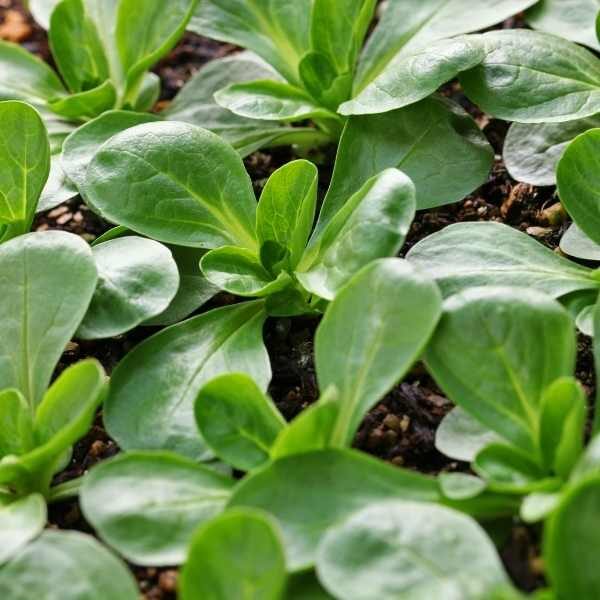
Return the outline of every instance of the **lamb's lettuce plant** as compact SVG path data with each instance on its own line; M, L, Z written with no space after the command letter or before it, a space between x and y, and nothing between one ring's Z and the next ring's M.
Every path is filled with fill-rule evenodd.
M293 132L277 123L256 121L238 117L216 105L212 97L215 91L230 83L271 76L275 73L267 64L250 53L214 61L191 79L168 109L158 116L149 113L159 96L160 84L158 75L147 71L174 46L184 31L198 0L179 0L168 4L158 1L144 3L143 19L139 16L138 0L63 0L59 2L45 0L32 3L31 7L43 22L48 21L50 46L59 73L19 46L0 41L0 98L24 100L36 106L43 115L52 137L52 172L45 194L54 205L77 194L80 182L77 177L77 168L105 141L115 133L133 125L158 119L174 119L194 122L223 135L245 155L259 146L295 143L322 144L322 136L312 128L299 128ZM69 144L69 155L62 157L63 142L74 132ZM79 134L78 128L90 120L95 124Z
M96 598L99 592L124 600L137 598L135 583L123 564L91 538L78 533L42 532L46 524L46 504L77 494L78 480L54 486L54 475L66 467L70 460L72 446L89 431L98 408L106 396L107 380L101 365L94 359L84 360L66 369L50 384L54 369L65 347L83 320L95 290L98 278L95 261L89 246L76 236L59 231L24 235L3 243L0 249L0 277L3 292L0 301L0 424L0 587L0 595L9 598L18 598L24 592L42 594L42 587L52 582L52 594L65 599L82 598L82 592Z
M574 324L571 316L558 302L539 292L524 289L487 287L470 289L445 300L442 319L425 353L425 364L442 389L461 410L460 415L446 417L437 440L439 449L455 458L471 460L473 470L485 481L487 489L525 495L532 492L560 490L581 455L586 414L586 396L573 376L576 351ZM454 479L460 484L465 476L445 475L443 485L450 490ZM483 435L487 429L493 436Z
M485 52L479 40L456 37L492 25L533 4L533 0L484 1L474 4L460 0L442 2L435 0L386 3L375 28L364 43L376 4L373 0L304 0L291 4L284 0L273 1L207 0L199 5L190 25L191 29L209 37L234 43L257 53L277 71L280 77L231 84L216 93L215 98L220 105L243 117L294 122L311 119L322 132L334 141L341 137L338 161L352 164L353 170L338 173L335 186L343 194L356 192L364 182L384 168L397 167L406 172L417 185L419 209L457 201L485 181L493 158L491 150L474 121L456 104L433 95L439 86L482 60ZM343 181L350 173L351 182Z
M58 231L23 235L0 246L0 268L3 292L0 302L2 334L0 338L0 380L2 384L0 407L2 414L0 481L4 493L18 498L30 493L40 493L47 498L52 496L51 482L54 474L69 461L69 448L86 433L106 392L105 373L96 361L84 361L65 370L50 387L51 376L66 345L84 320L98 282L96 262L89 246L76 236Z
M188 451L192 434L204 440L196 448L207 448L226 464L248 473L241 483L215 471L215 463L200 466L197 461L162 450L133 450L93 468L84 481L81 494L83 511L102 539L136 564L182 564L195 527L211 520L226 508L249 507L271 514L280 525L288 572L302 571L314 566L320 541L328 529L374 501L392 500L443 503L480 517L510 516L519 507L510 496L486 492L476 499L456 500L445 497L435 479L387 465L348 448L362 417L408 370L419 357L439 319L441 299L434 285L400 259L383 259L366 266L340 291L319 327L316 340L317 375L323 394L319 401L287 426L271 399L261 390L265 388L247 375L248 364L232 355L214 358L204 355L205 364L212 362L194 381L187 379L188 388L197 389L190 403L194 404L197 429L176 414L178 430L168 422L159 424L160 414L148 436L167 426L172 437L160 440L166 447L176 435L186 434L188 447L180 445L174 449ZM121 424L114 415L125 419L122 388L127 361L117 368L110 385L117 391L108 404L108 428L120 427L121 440L133 447L139 430L151 426L148 420ZM364 314L366 323L348 328L349 315ZM171 374L181 376L188 360L180 353L181 360ZM133 410L144 397L130 398ZM237 344L238 353L247 344ZM207 326L196 331L208 333ZM118 495L119 503L109 501ZM143 517L144 528L137 527Z
M6 42L0 43L0 56L3 67L0 79L0 95L5 98L17 98L41 107L62 118L77 121L89 119L111 109L125 107L131 109L148 110L158 97L159 82L156 75L148 73L149 68L170 51L183 33L196 5L198 0L177 0L169 4L168 11L162 2L146 2L140 15L136 0L117 0L100 3L89 0L60 0L52 10L48 34L50 45L59 74L33 55L16 45Z
M190 125L157 123L134 127L110 140L96 156L88 170L85 192L90 202L107 218L145 235L182 246L211 250L199 262L206 277L216 288L256 300L213 311L169 328L143 343L128 356L113 374L114 390L106 413L108 428L124 448L170 448L195 458L203 453L191 419L193 400L202 383L228 365L229 370L248 372L264 390L271 376L261 334L266 315L289 316L320 313L341 287L360 268L378 258L396 254L403 242L415 212L415 190L410 180L398 170L389 169L371 179L334 213L325 201L319 222L312 234L317 195L317 169L307 161L294 161L275 172L267 183L257 206L249 177L238 154L215 135Z
M291 5L281 0L274 2L227 0L207 0L199 5L189 27L199 33L251 49L272 65L286 81L259 80L244 84L235 84L217 93L217 101L235 112L251 118L296 121L311 118L334 137L339 134L343 121L338 115L378 113L404 107L428 96L459 72L474 66L484 57L479 45L455 36L490 26L533 4L529 1L482 2L474 9L462 0L442 3L436 0L424 2L390 2L382 12L379 23L363 47L376 6L375 0L302 0Z

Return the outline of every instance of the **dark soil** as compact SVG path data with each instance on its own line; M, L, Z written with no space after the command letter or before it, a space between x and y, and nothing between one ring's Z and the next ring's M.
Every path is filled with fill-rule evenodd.
M444 93L459 101L477 120L496 150L496 160L489 181L462 202L419 214L412 227L403 254L418 241L450 224L463 221L499 221L528 233L555 251L566 222L553 188L537 188L515 182L507 173L500 155L508 124L483 115L463 97L457 84L447 86ZM354 442L355 447L396 465L432 474L444 471L469 469L467 465L450 461L434 448L435 431L443 417L452 407L422 366L418 364L398 387L392 390L365 418ZM291 419L318 398L318 392L313 359L313 339L318 320L306 318L272 320L267 323L265 337L273 368L270 392L285 419ZM157 110L164 108L189 78L208 61L234 52L237 48L187 33L182 42L155 70L163 81L163 90ZM517 585L524 590L532 590L543 584L538 530L517 525L508 528L501 554L507 568ZM78 234L90 242L110 227L88 209L79 197L39 217L34 225L36 230L61 229ZM0 35L18 43L50 62L46 33L34 24L16 0L0 0ZM109 373L124 355L153 331L140 330L119 338L98 342L75 342L70 344L59 366L59 371L75 361L92 356L100 360ZM56 480L62 482L79 476L99 461L114 455L119 449L105 433L100 414L91 432L76 446L71 464ZM176 570L132 567L145 600L166 600L175 599ZM258 194L271 172L294 157L288 148L254 153L245 162ZM75 501L51 507L50 526L91 531L83 519ZM595 384L590 339L580 335L577 375L592 398ZM334 155L331 149L312 158L321 165L321 187L326 190ZM212 307L234 302L235 298L222 294L210 303ZM503 26L521 25L513 20Z

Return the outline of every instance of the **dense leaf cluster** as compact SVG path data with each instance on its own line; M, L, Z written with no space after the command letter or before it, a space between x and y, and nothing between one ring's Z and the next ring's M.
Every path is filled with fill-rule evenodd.
M596 553L600 546L600 412L590 419L586 391L575 377L577 329L592 337L600 322L600 143L600 2L592 0L303 0L29 0L31 11L48 32L55 70L17 45L0 44L0 599L135 600L137 587L124 561L140 566L181 566L178 594L182 600L336 600L522 599L499 559L498 541L516 519L541 532L545 587L532 595L539 600L596 600L600 595ZM416 212L461 200L486 180L495 154L473 117L439 90L457 76L467 97L485 113L511 122L503 159L515 179L536 185L555 185L572 224L561 240L562 257L515 229L496 223L459 223L425 238L398 259ZM458 468L432 477L387 464L351 448L362 419L419 361L454 405L437 430L435 444ZM320 398L288 423L268 393L272 370L262 334L267 318L319 318L313 348ZM160 93L160 79L149 70L174 47L187 29L244 49L201 68L164 112L151 112ZM78 195L113 228L92 243L65 231L31 231L36 213ZM107 374L95 358L67 365L61 359L68 341L109 339L148 325L156 328ZM72 481L57 478L98 416L122 452ZM242 158L261 148L290 145L299 158L280 167L265 181L258 200ZM47 528L47 505L76 497L96 536ZM338 145L328 190L313 159L316 148ZM522 11L532 29L485 30ZM200 310L221 291L237 298L210 310ZM600 335L593 344L600 367Z

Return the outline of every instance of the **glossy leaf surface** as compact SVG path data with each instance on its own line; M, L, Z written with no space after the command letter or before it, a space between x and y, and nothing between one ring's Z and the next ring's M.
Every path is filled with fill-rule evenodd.
M317 373L320 388L324 390L331 386L336 388L340 397L340 414L337 421L334 437L338 444L349 444L365 413L397 383L419 357L434 330L441 313L441 296L435 284L411 268L407 262L397 259L384 259L373 263L362 270L342 289L328 309L317 331L315 342L315 350ZM360 322L354 318L358 313L366 316Z
M140 125L115 136L97 153L88 170L84 191L87 199L105 218L160 241L185 246L211 248L231 244L253 249L256 244L254 237L256 202L249 177L239 156L232 148L212 133L189 124L168 122Z
M163 566L183 563L187 548L196 526L220 513L228 498L233 484L232 480L194 462L170 453L133 452L121 455L96 467L86 477L81 493L82 508L86 517L102 538L129 560L137 564Z
M434 505L396 501L370 505L328 531L318 549L317 571L323 584L338 599L370 600L375 597L385 600L401 598L408 600L427 598L460 598L464 600L477 600L486 596L495 586L508 583L501 562L494 546L481 527L473 520L457 511Z
M28 234L7 242L0 247L0 286L3 292L0 298L0 318L3 333L0 337L0 380L3 386L17 388L32 407L37 407L47 388L54 368L65 348L85 314L95 288L97 279L96 267L89 246L78 236L62 232L53 231Z
M136 600L138 596L137 585L126 566L92 537L77 532L56 531L48 530L0 569L0 595L11 600L29 600L33 597L49 600L97 600L101 598L109 598L113 600Z
M237 509L228 512L214 519L199 529L192 540L187 562L182 572L181 595L182 600L225 600L250 597L254 600L281 600L286 584L285 557L277 526L269 516L256 511Z
M454 224L420 242L410 250L407 259L436 280L445 296L455 293L470 287L493 285L503 285L532 288L542 291L554 297L559 297L578 290L597 289L600 285L592 276L592 271L557 255L527 235L503 224L479 222Z
M110 433L124 449L168 449L196 459L210 456L197 430L194 420L193 405L199 391L206 382L225 372L242 372L252 376L262 390L266 389L271 376L269 361L262 339L264 316L262 302L250 302L211 311L168 328L144 341L125 357L112 374L111 391L106 403L105 422Z
M240 374L227 374L214 379L208 383L200 390L195 405L195 414L198 427L205 441L220 459L240 470L249 471L266 462L269 458L271 448L277 436L285 426L285 422L270 398L269 399L249 376Z

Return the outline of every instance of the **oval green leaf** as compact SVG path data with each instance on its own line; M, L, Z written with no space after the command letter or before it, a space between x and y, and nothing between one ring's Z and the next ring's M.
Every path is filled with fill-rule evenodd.
M87 519L103 539L129 560L137 564L159 566L181 564L185 559L186 551L194 531L198 525L220 513L228 499L234 482L229 478L194 462L174 454L157 452L133 452L123 454L94 468L86 477L80 493L82 509Z
M262 390L266 390L271 374L268 356L262 340L262 329L265 316L262 302L258 301L217 309L165 329L142 343L126 356L113 372L110 391L105 410L105 424L112 437L125 449L159 449L172 450L195 459L211 457L197 430L194 420L194 401L203 385L216 376L230 371L246 373L254 379Z
M235 509L217 517L200 528L192 540L187 561L182 573L181 600L226 600L248 598L255 600L282 600L286 585L285 558L281 540L276 524L268 515L248 509Z
M107 338L123 334L145 321L160 314L168 308L179 288L179 276L177 266L168 248L155 241L135 236L128 236L104 242L92 248L98 272L98 284L86 315L77 332L78 337L85 339Z
M233 149L214 134L189 124L170 122L157 122L134 127L115 136L107 142L95 156L88 169L84 193L89 202L107 219L157 240L178 245L214 249L227 244L256 249L255 232L256 203L250 179L239 156Z

